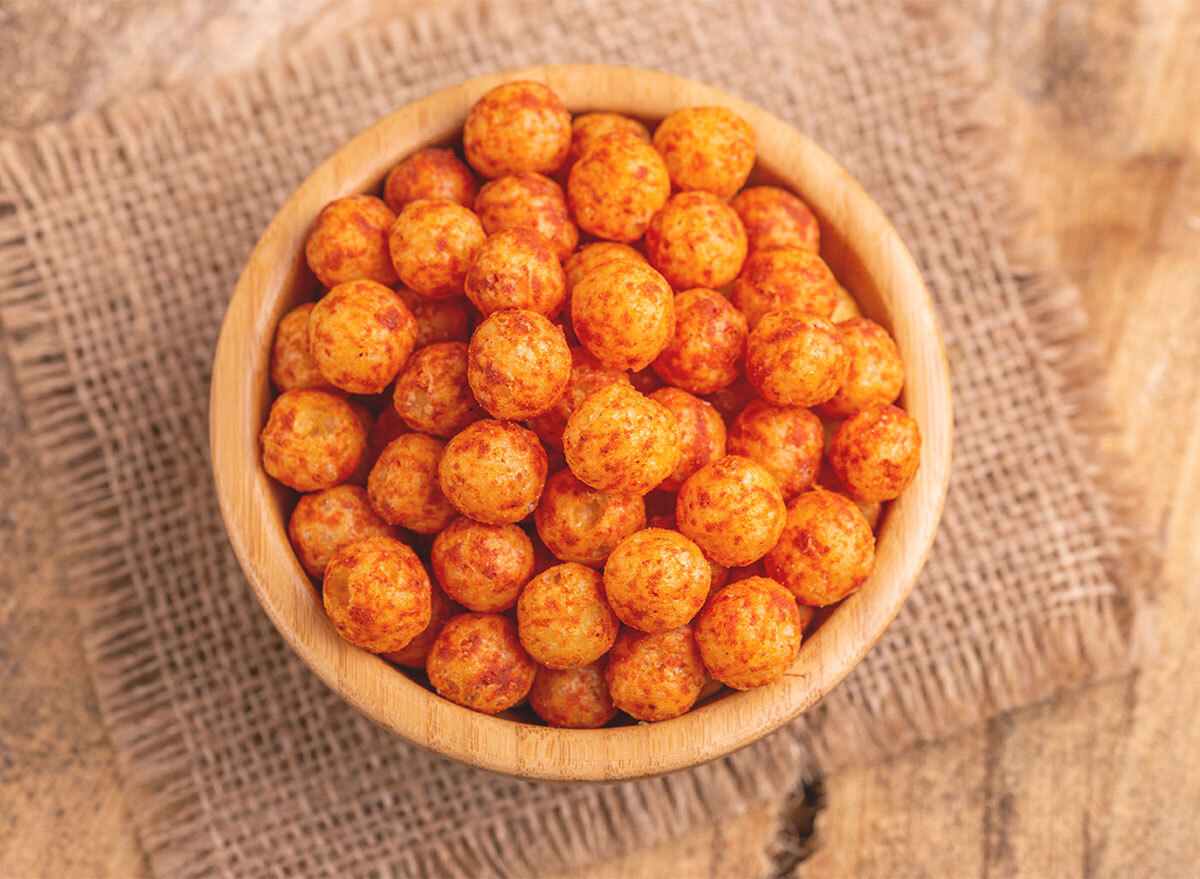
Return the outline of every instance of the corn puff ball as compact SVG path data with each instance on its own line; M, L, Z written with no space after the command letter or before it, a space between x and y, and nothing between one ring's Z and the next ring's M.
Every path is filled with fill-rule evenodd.
M528 309L553 318L560 311L565 295L565 278L561 264L550 243L538 232L530 228L516 227L490 235L476 253L465 280L465 290L467 297L485 317L503 309Z
M431 561L435 577L450 597L472 611L497 612L506 610L514 605L522 588L534 573L534 552L531 540L521 528L513 524L489 525L460 516L436 536L432 546Z
M444 494L459 512L477 521L497 525L519 522L533 512L542 493L548 470L546 453L532 432L512 422L486 419L471 424L447 443L439 468L440 481Z
M620 114L608 112L592 112L575 116L572 121L572 137L568 161L573 164L598 142L600 138L612 134L624 134L646 143L650 143L651 138L647 127L637 120Z
M460 298L448 299L430 299L401 286L395 290L417 322L415 345L417 350L433 344L456 341L468 342L471 334L471 319L464 300Z
M630 245L608 241L596 241L584 245L566 258L563 263L566 280L566 293L569 298L578 282L593 269L611 261L624 258L642 262L646 261L644 255Z
M650 635L628 627L621 630L610 652L605 676L613 702L620 709L636 719L646 721L659 721L681 716L693 707L707 678L691 626L685 625L673 630Z
M796 600L788 590L774 580L761 577L751 577L725 587L707 603L694 625L696 642L705 666L713 678L731 687L741 690L762 686L782 676L791 666L799 651L804 625Z
M550 668L573 668L594 662L607 653L617 636L619 623L606 598L600 573L588 567L574 563L563 563L534 576L524 588L517 603L518 630L522 645L537 662Z
M447 342L429 346L416 352L396 380L393 395L393 406L410 429L440 437L449 437L484 416L467 384L468 362L468 346L461 342Z
M842 322L838 326L850 355L850 365L846 376L835 395L820 405L819 411L824 417L843 418L852 415L874 403L889 405L898 398L904 381L904 368L896 343L882 326L868 319L859 317Z
M416 322L401 299L391 289L372 281L361 280L343 283L333 288L314 306L308 320L309 344L313 359L328 382L341 389L353 394L376 394L381 392L395 377L413 351L416 337Z
M614 260L594 268L575 285L571 301L571 321L580 342L603 365L616 369L638 371L649 365L671 341L675 326L674 295L667 281L644 261Z
M494 87L475 103L469 111L463 130L463 145L467 163L484 177L493 178L520 172L554 173L566 161L571 141L571 117L559 97L544 84L531 81L514 81Z
M303 389L332 389L332 385L320 372L310 350L308 332L309 317L316 304L311 302L301 304L283 316L277 326L270 359L270 375L272 383L280 392Z
M826 606L840 601L861 585L873 568L875 540L870 526L857 506L850 500L837 493L817 488L799 495L788 505L786 525L777 544L766 557L765 562L769 575L788 588L803 605Z
M681 190L705 190L727 200L742 188L755 163L755 139L753 131L746 121L732 110L722 107L692 107L678 110L667 116L654 132L653 144L663 157L672 183Z
M428 655L432 648L434 642L448 619L464 612L463 608L451 601L437 584L433 583L431 587L431 612L430 621L426 628L404 647L396 651L385 652L381 655L390 662L403 666L416 669L424 669Z
M355 472L366 449L366 434L352 407L340 396L320 390L295 390L282 393L272 404L267 422L260 435L263 452L262 462L267 474L296 491L309 492L330 488L345 481Z
M673 473L681 456L679 429L669 410L628 386L616 384L601 388L586 398L569 418L563 437L564 452L571 471L585 484L605 492L644 495Z
M741 218L747 235L750 252L778 249L800 249L818 253L820 236L819 224L811 209L798 197L784 189L773 186L756 186L744 189L732 199L731 205Z
M810 407L830 399L842 384L850 367L850 355L839 328L825 318L798 312L771 312L763 317L748 338L745 368L747 377L763 399L775 405Z
M747 566L763 557L777 542L784 526L786 510L781 491L773 477L760 465L744 457L728 455L701 468L684 483L677 497L676 520L680 532L697 543L708 557L725 566Z
M400 436L383 450L368 476L367 489L372 507L386 522L402 526L420 534L435 534L447 526L455 517L455 511L441 491L437 476L439 464L445 445L443 441L421 433L408 433Z
M528 419L548 411L562 396L571 374L571 355L562 331L539 312L521 309L514 309L494 313L476 329L469 344L467 377L472 392L482 407L495 417L510 420Z
M603 583L609 603L622 623L644 632L664 632L683 625L692 619L704 604L710 590L711 569L700 547L677 531L648 527L625 538L613 550L604 566Z
M597 567L603 564L612 550L622 539L644 527L646 520L645 504L642 496L634 494L609 494L590 487L579 481L569 469L563 469L552 476L546 484L534 516L536 531L545 545L558 559Z
M583 347L570 348L572 362L570 375L563 393L547 411L529 420L529 427L535 431L545 445L562 450L562 435L569 417L586 397L599 388L612 384L629 385L629 376L622 371L604 367Z
M402 649L428 626L431 618L431 584L427 574L416 554L410 547L391 537L382 536L369 538L343 546L334 555L325 570L322 588L323 605L338 634L353 645L374 653L383 653Z
M795 248L754 252L745 262L732 290L732 302L747 318L751 331L767 312L797 311L828 318L832 315L837 301L838 284L829 268L819 256L809 251Z
M658 487L669 492L677 492L687 478L703 466L725 455L726 449L726 428L718 412L708 403L677 388L663 388L649 394L648 398L660 404L674 416L680 435L680 459L675 469Z
M484 185L475 200L474 209L489 236L508 229L523 227L536 231L549 242L560 260L566 259L574 250L579 241L579 230L571 218L564 191L558 183L540 174L523 172L497 178Z
M440 695L458 704L486 714L494 714L512 707L526 697L532 685L537 666L519 643L516 624L500 614L464 613L447 620L429 652L425 667L431 684Z
M553 669L543 666L538 667L529 696L529 705L548 725L561 728L590 729L602 727L617 714L604 677L605 661L599 660L588 665L565 669Z
M747 254L747 238L740 219L732 207L713 194L703 191L685 191L673 195L653 217L645 234L647 257L651 265L663 275L675 290L697 287L718 288L731 282L739 275Z
M674 298L675 328L671 340L654 361L651 367L663 380L692 394L709 394L734 384L740 373L740 362L745 352L748 331L747 320L723 295L712 289L696 288L681 292Z
M420 199L405 206L391 227L388 240L391 257L400 280L413 291L427 297L444 299L462 296L467 271L475 253L486 239L486 234L477 216L466 207L445 199Z
M289 520L288 533L297 558L306 571L313 576L320 578L334 553L343 546L371 537L397 537L396 529L380 518L371 507L365 490L357 486L342 485L301 496Z
M319 281L326 287L357 280L368 280L387 285L395 283L397 276L388 252L388 234L397 215L382 201L372 196L354 195L330 202L319 213L308 236L305 251L307 263Z
M471 171L450 148L427 148L418 151L402 161L390 171L385 180L383 197L387 205L397 214L409 203L423 199L445 199L470 208L474 201L477 191L476 181Z
M843 422L835 433L829 449L829 459L835 472L854 499L869 502L881 502L897 498L914 478L920 463L921 432L916 421L904 411L894 406L874 402Z
M663 159L653 146L621 132L598 137L571 168L567 185L568 203L580 229L598 238L627 243L635 241L643 236L652 218L666 203L671 191L671 183Z
M812 487L820 469L824 446L824 433L819 419L808 410L800 407L779 407L758 400L750 402L735 419L728 433L728 453L745 457L762 465L778 483L786 501Z

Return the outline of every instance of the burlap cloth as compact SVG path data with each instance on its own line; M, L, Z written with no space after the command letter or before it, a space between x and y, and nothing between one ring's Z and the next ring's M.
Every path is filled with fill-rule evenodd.
M865 3L669 4L574 2L440 10L248 74L183 91L147 95L0 148L0 321L58 512L72 584L87 596L85 627L95 681L145 848L158 875L359 874L520 874L546 872L661 841L701 821L726 817L787 793L801 778L949 733L983 717L1131 667L1145 643L1141 592L1151 573L1100 440L1106 424L1097 368L1080 343L1083 315L1073 292L1016 245L1010 178L1000 166L1003 142L960 33L941 9ZM880 203L914 252L936 301L952 363L957 419L954 479L933 556L905 609L860 668L820 705L788 729L729 758L671 777L613 786L549 786L481 774L413 748L370 724L328 690L294 657L255 604L228 546L212 490L206 448L209 368L220 318L242 264L270 217L302 178L344 139L400 104L468 76L531 63L591 60L655 67L702 80L756 102L798 126L838 157Z

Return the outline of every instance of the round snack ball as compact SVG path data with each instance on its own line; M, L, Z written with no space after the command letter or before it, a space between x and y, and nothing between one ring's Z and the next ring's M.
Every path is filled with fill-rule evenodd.
M645 143L650 143L650 133L644 124L630 117L610 112L592 112L575 116L572 121L572 137L569 154L569 162L575 162L594 146L599 139L607 135L618 133L631 136Z
M836 323L840 323L854 317L862 317L862 312L857 302L845 287L839 284L837 288L837 301L831 319Z
M288 533L297 558L308 573L320 579L334 553L343 546L370 537L396 537L396 530L377 515L370 505L366 491L358 486L342 485L301 496L289 520Z
M308 236L305 251L307 263L319 281L327 288L346 282L363 279L383 284L395 283L397 275L388 252L388 234L397 216L381 199L367 195L355 195L331 201L319 213Z
M457 514L439 487L438 466L446 445L443 441L421 433L408 433L400 436L383 450L368 476L367 489L372 507L386 522L402 526L420 534L435 534L447 526Z
M680 532L696 542L706 555L725 566L747 566L761 558L775 545L784 526L786 509L779 486L766 469L745 457L728 455L703 467L684 483L677 497L676 518Z
M260 435L263 467L270 476L287 486L301 492L311 492L333 487L345 481L355 472L366 450L366 436L362 424L349 404L341 397L329 392L317 390L295 390L282 393L272 404L267 422Z
M705 666L714 679L736 689L743 690L764 685L777 679L790 668L799 651L803 632L803 622L795 599L789 591L773 579L752 577L725 587L707 604L695 623L695 639Z
M849 418L838 427L830 444L829 459L835 472L854 499L869 502L880 502L895 499L910 484L920 465L921 433L916 421L904 411L894 406L874 403Z
M409 203L422 199L445 199L469 208L473 204L477 190L475 178L471 171L450 148L427 148L418 151L402 161L392 169L385 180L383 197L389 208L398 213Z
M467 613L450 618L443 627L428 655L425 666L430 682L440 695L458 704L486 714L494 714L512 707L526 697L532 685L537 666L521 646L515 623L500 614Z
M762 465L776 480L786 500L811 488L818 475L824 450L824 433L820 420L809 410L799 407L779 407L757 400L748 404L736 418L728 432L728 453L745 457Z
M652 368L666 382L694 394L708 394L730 386L740 375L739 363L745 352L748 330L746 318L720 293L712 289L696 288L681 292L674 298L675 330L669 343L653 362Z
M416 322L404 303L391 289L373 281L359 280L340 284L329 291L314 307L308 320L309 344L313 358L322 374L334 386L353 394L377 394L384 390L404 365L414 349L416 334Z
M769 312L797 311L828 318L832 315L837 301L837 282L829 268L819 256L809 251L794 248L754 252L745 262L732 290L732 302L746 316L750 328L754 329L763 316Z
M509 229L522 227L534 230L549 241L559 259L565 259L574 251L579 239L579 230L571 218L564 192L559 184L543 175L529 171L497 178L484 185L475 200L474 209L488 235Z
M362 399L343 394L339 391L331 392L343 397L354 412L359 422L363 432L363 436L368 438L374 428L375 419L371 412ZM345 481L346 483L364 487L373 461L369 461L369 446L364 452L354 472Z
M487 237L477 216L466 207L445 199L420 199L405 206L392 226L389 237L389 247L393 263L401 281L418 294L434 298L451 298L463 295L465 278L472 258Z
M486 419L471 424L447 443L439 468L439 476L442 489L448 499L463 515L488 524L506 524L518 522L533 512L542 493L548 469L546 453L532 432L512 422Z
M428 626L431 618L431 584L427 574L416 554L410 547L391 537L372 537L343 546L334 554L324 573L322 595L324 607L338 634L351 644L374 653L401 650Z
M802 604L814 606L826 606L840 601L860 586L869 574L874 562L874 536L863 514L852 501L837 493L817 488L797 496L788 506L786 524L778 543L765 558L768 574L787 587Z
M332 385L320 372L310 350L308 332L309 317L316 303L304 303L284 315L278 323L271 353L270 374L272 383L280 392L302 389L331 389Z
M552 318L560 311L565 297L565 277L559 259L549 241L533 229L516 227L490 235L476 253L465 279L465 291L468 298L484 316L506 309L529 309Z
M715 195L702 191L685 191L673 195L662 209L655 214L644 236L648 260L676 290L696 287L719 288L733 281L740 272L747 253L747 239L741 220L731 207Z
M463 608L449 599L437 584L433 583L431 587L431 612L430 621L426 628L404 647L397 651L390 651L382 654L383 658L390 662L410 668L423 669L432 646L445 623L449 618L463 612Z
M513 524L490 525L460 516L436 536L432 546L431 561L435 577L451 598L473 611L500 612L513 606L522 588L534 573L534 552L531 540L521 528Z
M685 625L673 630L650 635L627 627L622 629L610 652L605 674L611 696L615 706L638 720L661 721L682 715L693 707L707 678L691 626Z
M808 206L791 192L775 186L757 186L744 189L732 199L731 204L741 219L745 228L750 252L786 248L797 248L818 254L820 234L818 221Z
M566 161L571 141L571 117L559 97L544 84L531 81L514 81L495 87L478 100L469 111L463 130L463 146L467 162L479 173L489 178L525 171L552 174Z
M884 502L870 502L857 499L851 496L850 492L834 471L827 456L820 467L815 485L840 494L852 500L864 515L873 532L877 530L883 512ZM828 437L832 439L832 431Z
M395 292L402 299L417 323L415 349L419 349L436 343L456 341L468 342L471 334L471 319L464 299L432 299L420 295L401 285Z
M726 428L720 415L712 405L682 390L673 387L660 389L649 394L648 398L660 404L673 415L679 429L681 454L678 464L672 473L659 486L666 491L677 492L687 478L703 466L726 454Z
M653 146L620 132L599 137L571 168L567 185L568 204L581 230L599 238L628 243L643 237L652 218L668 200L671 190L671 182L662 157Z
M467 384L468 362L468 346L462 342L445 342L422 348L416 352L396 379L393 396L394 407L411 430L448 438L484 416Z
M633 494L609 494L590 487L579 481L569 469L562 469L548 480L535 513L535 525L539 536L548 549L559 559L597 567L603 565L612 550L623 538L643 528L646 522L645 504L642 496Z
M662 632L677 628L691 620L704 604L709 592L712 578L709 564L699 546L675 530L647 528L625 538L613 550L604 566L604 586L610 605L623 624L645 632Z
M598 661L583 666L567 669L553 669L539 665L529 695L530 708L549 725L562 728L591 729L602 727L616 715L617 711L612 701L604 675L604 661Z
M493 314L477 327L469 346L467 377L471 390L482 407L494 417L509 420L528 419L548 411L562 396L571 374L571 354L561 329L540 313L524 309L511 309Z
M577 283L592 270L614 260L623 258L641 262L646 262L644 255L630 245L608 241L598 241L584 245L565 259L563 264L566 280L566 294L569 299Z
M573 668L594 662L607 653L617 636L619 623L606 598L601 574L591 568L575 563L562 563L536 575L524 588L517 603L519 637L526 651L538 662L550 668Z
M599 389L586 398L569 418L563 437L564 454L571 471L584 483L602 491L644 495L673 473L678 465L681 453L679 430L669 410L628 386L615 384Z
M571 321L579 340L603 365L616 369L638 371L649 365L671 341L675 326L674 295L665 278L643 261L619 259L607 262L593 269L575 285L571 301Z
M662 121L654 133L653 144L663 157L673 184L681 190L705 190L727 200L742 188L755 163L755 137L752 129L744 119L727 107L686 107L673 112Z
M562 436L570 416L586 397L599 388L613 384L629 385L630 381L628 375L622 371L604 367L583 347L570 348L572 365L570 375L563 393L547 411L530 420L529 425L544 443L558 450L562 449Z
M821 404L819 410L822 416L836 418L849 417L872 403L891 404L898 398L904 381L904 369L896 343L882 326L869 319L858 317L837 324L850 355L850 364L846 377L833 397Z
M832 398L843 381L850 366L850 355L839 328L825 318L798 312L771 312L763 317L748 338L745 368L747 377L763 399L776 405L813 406Z

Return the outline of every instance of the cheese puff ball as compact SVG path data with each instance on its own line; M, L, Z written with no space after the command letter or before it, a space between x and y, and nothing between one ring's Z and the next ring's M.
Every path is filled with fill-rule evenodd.
M575 563L563 563L534 576L524 588L517 603L518 629L522 645L536 661L550 668L572 668L592 663L607 653L617 636L619 623L605 596L601 574L591 568Z
M518 227L491 234L475 254L465 281L465 291L468 298L484 316L506 309L529 309L553 318L560 311L565 297L565 279L562 267L549 241L533 229Z
M325 569L335 552L343 546L370 537L396 537L396 529L380 518L371 507L366 491L358 486L342 485L302 496L289 519L288 533L298 559L308 573L318 578L323 576Z
M675 469L659 486L666 491L677 492L687 478L703 466L725 455L726 445L726 428L718 412L708 403L677 388L663 388L649 394L648 398L660 404L674 416L680 435L680 459Z
M433 543L431 558L434 575L451 598L473 611L499 612L514 606L521 589L534 573L534 552L531 540L521 528L513 524L489 525L460 516L438 534Z
M467 162L479 173L490 179L519 172L553 173L566 161L571 142L571 117L559 97L544 84L531 81L514 81L495 87L476 102L469 111L463 130L463 145Z
M533 512L542 493L548 470L546 454L534 433L512 422L487 419L471 424L448 442L439 467L439 476L442 489L448 499L463 515L488 524L506 524L518 522Z
M583 401L569 419L563 437L564 452L571 471L584 483L602 491L644 495L672 474L678 465L681 454L679 429L671 412L659 403L624 385L614 384L597 390Z
M753 131L746 121L732 110L722 107L692 107L678 110L670 114L660 124L653 135L653 144L663 157L673 184L681 190L705 190L725 199L732 197L745 183L755 162L755 139Z
M840 418L852 415L873 403L891 404L898 398L904 381L904 368L896 343L882 326L868 319L859 317L838 324L844 342L850 353L850 365L845 378L834 396L820 405L819 410L824 417Z
M809 207L798 197L784 189L773 186L757 186L744 189L732 199L731 205L741 218L747 235L750 252L787 248L794 248L818 253L820 234L818 221Z
M671 631L649 634L630 628L622 629L610 652L605 674L611 697L617 708L642 721L661 721L682 715L692 708L700 694L707 677L691 626L685 625Z
M774 311L796 311L827 317L832 316L837 300L837 283L831 271L819 256L808 250L792 249L761 251L752 254L745 262L732 290L732 302L747 318L750 328L754 328L766 313Z
M627 537L616 546L604 566L603 582L609 603L622 623L644 632L664 632L679 627L692 619L704 604L710 590L711 572L705 556L697 545L677 531L657 528L646 528Z
M842 495L820 488L800 494L788 505L786 525L777 544L765 558L768 574L787 587L802 604L813 606L826 606L840 601L860 586L873 568L875 539L869 524L857 506Z
M308 323L310 351L321 372L331 384L351 394L378 394L393 380L415 348L416 322L404 303L391 289L373 281L360 280L343 283L330 290L313 308Z
M709 598L713 595L729 581L731 571L727 568L705 556L710 572L710 584L708 594ZM678 530L673 513L648 517L647 524L648 528L658 528L670 530Z
M696 288L681 292L674 298L675 330L669 343L652 364L654 371L666 382L694 394L709 394L731 385L740 375L739 363L744 354L748 332L747 320L723 295L712 289Z
M301 492L311 492L333 487L345 481L355 472L366 449L366 434L360 421L347 401L333 393L317 390L294 390L282 393L272 404L267 422L260 435L263 452L263 467L270 476L287 486Z
M389 237L389 247L393 263L401 281L416 293L433 298L452 298L463 295L467 271L474 254L486 239L486 234L477 216L467 208L445 199L420 199L405 206L392 226Z
M747 238L740 219L731 207L715 195L702 191L687 191L674 194L662 209L655 214L645 234L645 242L648 260L668 281L677 290L695 287L719 288L733 281L741 270L747 254Z
M383 199L392 210L398 213L409 203L423 199L445 199L469 208L473 204L477 191L476 181L471 171L450 148L427 148L418 151L402 161L392 169L385 180Z
M562 728L591 729L602 727L616 715L617 711L612 701L604 675L604 661L598 661L583 666L566 669L553 669L539 665L529 695L530 708L549 725Z
M855 317L862 317L862 312L857 302L845 287L839 284L837 288L837 301L831 319L836 323L840 323Z
M725 587L707 604L694 625L696 643L705 666L714 679L736 689L743 690L764 685L779 678L790 668L799 651L803 632L803 622L795 599L789 591L773 579L752 577Z
M437 584L433 582L431 590L431 612L430 621L426 628L404 647L397 651L386 652L381 655L390 662L410 668L424 669L428 655L437 637L448 619L464 612L463 608L451 601Z
M643 497L633 494L609 494L590 487L579 481L569 469L562 469L548 480L535 513L535 523L538 534L547 547L558 559L597 567L603 565L612 550L622 539L644 527L647 518Z
M635 261L645 262L645 256L629 245L611 241L598 241L584 245L566 258L563 263L566 280L566 293L569 298L578 282L593 269L616 259L631 259Z
M421 433L408 433L400 436L383 450L368 476L367 489L372 507L387 522L405 527L420 534L435 534L447 526L457 514L439 487L438 466L446 445L443 441Z
M746 376L764 400L773 404L810 407L830 399L842 384L850 365L850 355L839 328L825 318L798 312L771 312L763 317L748 338L745 366Z
M319 281L326 287L333 287L345 282L363 279L391 285L398 279L388 251L388 234L397 214L381 200L373 196L355 195L331 201L319 213L308 236L305 251L307 263Z
M703 399L713 405L726 423L732 422L741 411L752 401L758 399L757 391L742 374L729 386L720 390L704 395Z
M448 438L484 415L467 385L468 347L464 342L445 342L420 349L410 359L396 380L393 395L394 407L411 430Z
M602 137L616 133L628 135L645 143L650 143L650 133L644 124L630 117L610 112L593 112L575 116L572 121L572 137L568 160L573 163L585 154Z
M571 168L567 185L568 203L580 229L598 238L627 243L635 241L643 236L652 218L669 199L671 184L662 156L650 145L620 132L599 137Z
M824 450L824 434L820 420L809 410L799 407L779 407L758 400L747 404L728 430L728 453L746 457L762 465L778 483L786 500L811 488L818 474Z
M571 321L579 340L603 365L616 369L638 371L649 365L671 341L675 326L674 295L665 278L643 261L619 259L605 263L593 269L576 284L571 298Z
M481 406L496 418L515 420L531 418L549 410L563 394L571 373L571 354L561 329L537 311L513 309L495 313L478 326L469 344L467 377L471 389Z
M277 326L270 359L270 375L272 383L279 391L306 389L329 389L333 387L321 373L311 353L308 335L309 318L315 303L305 303L283 315Z
M706 555L725 566L746 566L761 558L775 545L784 526L786 509L780 488L768 471L756 462L741 456L728 455L703 467L684 483L677 497L676 518L680 532L697 543Z
M921 433L916 421L903 410L891 405L873 403L844 421L837 429L830 445L829 460L835 472L854 499L869 502L880 502L897 498L912 481L920 465Z
M415 349L438 343L456 341L468 342L471 334L471 319L463 299L430 299L401 286L395 291L409 309L417 323Z
M526 697L532 685L537 666L520 644L515 623L500 614L467 613L450 618L444 625L427 657L425 668L431 683L439 695L461 705L486 714L494 714L512 707Z
M579 239L579 231L570 215L565 194L558 183L540 174L526 172L500 177L484 185L475 200L474 209L488 235L513 228L523 227L534 230L549 241L559 259L564 259L574 251Z
M378 536L351 543L336 551L325 570L322 589L324 607L338 634L351 644L374 653L400 650L428 626L431 618L431 584L427 574L416 554L410 547L391 537Z
M583 347L570 348L572 365L570 375L563 393L547 411L529 420L529 425L547 446L562 450L562 434L570 416L586 397L599 388L613 384L630 385L629 377L624 371L604 367Z
M874 533L877 529L882 515L885 502L870 502L857 499L851 496L850 492L838 477L829 461L827 456L821 465L815 485L840 494L852 500L863 514Z

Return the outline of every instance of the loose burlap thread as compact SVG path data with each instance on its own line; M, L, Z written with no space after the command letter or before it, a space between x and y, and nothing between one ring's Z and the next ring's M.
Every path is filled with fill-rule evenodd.
M0 323L64 536L71 582L85 597L86 649L141 838L157 875L515 875L549 872L663 841L703 821L727 817L785 795L800 779L947 734L990 715L1132 667L1150 644L1144 598L1156 564L1149 542L1137 531L1109 444L1101 369L1083 339L1084 317L1076 292L1015 236L1021 221L1003 162L1003 137L960 30L939 8L862 2L653 4L631 0L564 1L545 5L462 5L413 17L233 78L146 96L0 146ZM920 264L939 311L952 367L957 416L955 473L932 557L908 604L865 662L824 702L785 730L728 758L665 778L608 786L549 786L479 773L408 746L366 721L329 691L292 655L254 603L226 541L211 486L206 448L207 386L217 328L239 270L265 224L305 174L350 135L400 104L471 75L552 61L599 61L657 68L703 80L753 101L796 125L840 159L888 213Z

